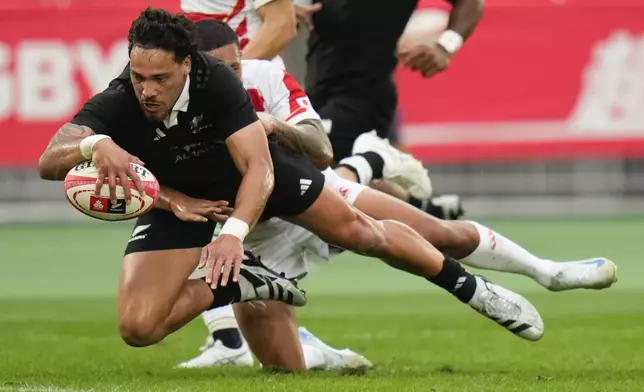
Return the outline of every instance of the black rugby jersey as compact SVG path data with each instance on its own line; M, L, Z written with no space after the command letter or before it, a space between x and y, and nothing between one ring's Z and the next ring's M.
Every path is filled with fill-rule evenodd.
M152 122L146 118L135 95L130 78L129 64L121 75L112 81L107 89L91 98L73 119L72 123L89 127L96 133L109 135L120 147L141 159L162 185L171 187L192 197L213 200L234 200L242 178L233 161L225 144L226 138L258 119L250 99L240 80L228 65L209 55L200 53L193 55L189 91L189 104L186 112L178 112L178 124L167 129L160 123Z

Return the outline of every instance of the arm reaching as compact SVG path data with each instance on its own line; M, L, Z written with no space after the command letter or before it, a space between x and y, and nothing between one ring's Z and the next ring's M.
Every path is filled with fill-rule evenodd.
M274 182L273 165L268 146L268 142L264 130L258 121L231 135L225 142L235 163L243 178L237 194L234 211L232 217L241 220L251 226L257 222L263 211L266 203L273 190Z
M157 208L174 213L176 217L183 221L194 222L206 222L210 220L221 222L225 222L228 217L232 212L232 208L228 208L228 201L212 201L192 198L176 190L161 185L161 189L159 200L155 208Z
M265 113L258 113L267 134L274 133L278 138L281 144L290 149L300 153L308 158L320 169L325 169L333 163L333 152L331 143L323 127L321 120L312 118L304 119L293 125Z
M82 162L91 160L97 168L98 173L95 194L99 196L106 179L109 188L110 198L113 203L117 203L116 188L118 178L123 188L125 198L128 204L131 199L131 184L127 177L133 181L140 194L144 194L144 188L142 183L130 163L136 163L143 166L143 162L120 147L109 136L114 129L118 129L118 121L123 117L119 107L123 97L118 91L108 89L96 95L89 100L70 122L62 126L52 138L48 146L39 160L39 173L41 178L49 180L63 180L68 172L76 165Z
M279 54L290 41L294 39L297 33L297 22L294 7L291 0L272 0L259 7L257 11L263 22L261 26L253 38L243 50L242 55L242 59L261 59L270 60Z
M47 180L62 181L71 168L78 164L87 160L81 153L80 144L83 139L87 137L95 134L90 128L70 123L66 123L55 133L46 149L40 157L38 166L40 178Z

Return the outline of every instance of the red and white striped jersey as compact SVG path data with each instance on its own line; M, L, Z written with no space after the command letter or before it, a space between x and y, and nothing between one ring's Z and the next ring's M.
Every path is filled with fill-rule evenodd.
M245 49L244 48L260 28L263 22L257 12L259 8L274 0L181 0L181 9L188 18L194 22L205 19L213 18L227 23L236 33L239 39L241 49ZM283 60L278 55L274 60L277 65L283 66Z
M269 61L261 60L242 60L242 80L257 112L265 112L290 124L295 124L305 119L321 119L312 106L308 97L296 80L282 68Z

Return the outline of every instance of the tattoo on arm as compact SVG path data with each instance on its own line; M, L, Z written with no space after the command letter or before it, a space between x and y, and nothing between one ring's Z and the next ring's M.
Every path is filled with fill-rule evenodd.
M52 138L46 150L50 150L55 147L62 144L71 142L75 142L86 137L95 134L92 130L85 126L82 126L70 123L67 123L60 128Z
M299 152L311 159L318 167L325 167L331 164L333 154L331 144L325 131L319 120L303 120L294 127L282 121L279 121L275 131L280 141L288 148Z

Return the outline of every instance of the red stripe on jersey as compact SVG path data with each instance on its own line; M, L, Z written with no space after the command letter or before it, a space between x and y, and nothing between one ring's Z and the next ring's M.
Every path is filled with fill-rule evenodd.
M291 114L286 118L290 118L299 113L306 111L307 106L311 106L307 96L299 84L288 72L284 71L283 82L289 92L289 105Z
M222 21L229 15L227 14L213 14L193 13L185 13L184 16L188 19L193 22L196 22L207 19L215 19L221 21Z
M265 101L259 90L251 88L252 89L247 89L248 94L254 107L256 112L264 112L265 110Z

